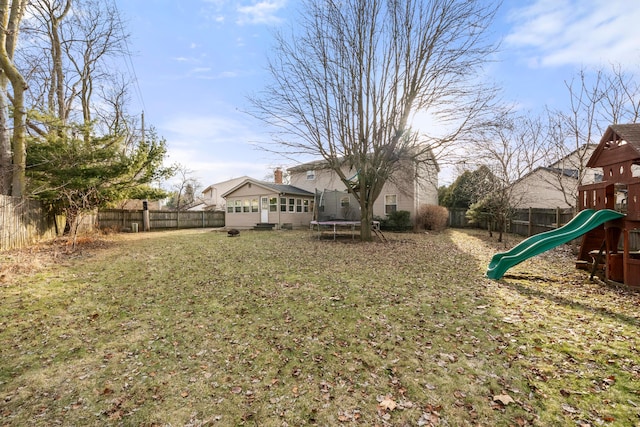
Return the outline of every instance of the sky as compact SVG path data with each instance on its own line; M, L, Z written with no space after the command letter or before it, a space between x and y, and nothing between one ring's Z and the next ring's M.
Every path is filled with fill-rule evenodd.
M123 60L123 68L135 75L136 83L133 88L131 111L144 111L146 127L153 126L168 145L168 163L179 163L188 169L203 189L212 184L246 175L258 179L267 179L275 167L294 166L291 161L259 149L260 145L271 140L264 126L245 112L249 109L248 96L260 91L269 80L266 66L273 44L273 29L294 25L298 0L114 0L130 35L128 46L130 57ZM634 73L640 64L640 3L635 0L504 0L490 32L501 47L486 69L488 77L503 90L503 99L526 111L540 111L546 106L559 109L569 101L565 84L582 68L607 66L617 64ZM450 184L455 177L444 170L439 184Z

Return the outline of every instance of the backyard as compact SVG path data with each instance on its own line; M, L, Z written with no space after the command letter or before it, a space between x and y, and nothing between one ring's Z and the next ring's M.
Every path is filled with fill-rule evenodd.
M479 231L448 230L442 233L388 234L389 243L320 240L306 231L243 232L234 239L219 231L197 230L86 237L73 253L62 242L45 243L27 250L0 252L0 425L273 426L329 425L404 426L524 426L529 425L640 426L640 293L589 282L587 272L575 270L570 247L551 251L516 266L499 282L482 277L492 254L505 248Z

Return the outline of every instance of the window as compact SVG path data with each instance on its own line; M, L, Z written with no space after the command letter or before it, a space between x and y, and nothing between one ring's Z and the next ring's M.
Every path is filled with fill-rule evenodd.
M342 208L349 207L350 205L350 201L349 196L344 196L346 197L342 197L340 201L340 205Z
M273 197L269 198L269 211L272 212L277 212L277 205L278 201L277 197Z
M302 211L302 199L296 199L296 212L301 213Z
M258 212L259 210L258 203L258 199L252 199L251 202L251 212Z
M233 213L234 211L234 206L232 202L228 202L230 203L227 206L227 213Z
M282 212L286 212L287 210L287 199L285 198L280 198L280 211Z
M316 175L314 170L308 170L306 173L306 179L309 180L314 180L316 179Z
M250 212L250 200L246 199L244 202L243 212L248 213Z
M235 203L235 213L241 213L242 211L242 204L241 200L236 200Z
M388 215L392 213L397 211L397 195L385 195L385 214Z
M303 212L309 212L309 203L310 201L305 199L305 200L302 201L303 205Z
M295 199L293 198L289 198L288 201L289 201L288 206L288 212L295 212Z

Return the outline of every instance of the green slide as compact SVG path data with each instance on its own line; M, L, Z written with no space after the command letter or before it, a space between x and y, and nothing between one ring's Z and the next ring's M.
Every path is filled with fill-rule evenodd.
M488 267L486 277L497 280L501 278L508 269L518 264L527 259L575 239L591 230L608 221L617 219L623 217L624 214L611 210L606 209L600 210L586 209L581 211L569 222L560 228L535 235L526 239L508 251L494 255Z

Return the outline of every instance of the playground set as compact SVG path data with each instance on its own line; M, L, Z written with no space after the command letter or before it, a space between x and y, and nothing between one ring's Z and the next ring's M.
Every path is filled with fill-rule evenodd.
M592 168L603 168L603 178L601 182L579 186L578 193L579 213L568 223L561 227L526 239L509 251L494 255L488 267L487 276L492 279L500 279L508 269L531 257L583 236L576 265L580 267L591 264L593 272L602 262L606 281L621 283L633 288L640 288L640 248L638 244L638 236L640 232L640 124L622 124L609 126L586 166Z

